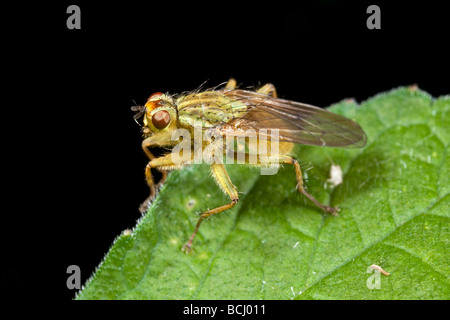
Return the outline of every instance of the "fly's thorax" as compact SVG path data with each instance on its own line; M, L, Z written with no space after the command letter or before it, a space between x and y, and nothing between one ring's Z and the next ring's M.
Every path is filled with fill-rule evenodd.
M189 94L178 98L175 103L178 110L178 120L182 126L190 126L192 127L200 125L205 128L216 127L228 123L234 119L241 117L247 113L248 107L244 104L236 100L234 100L226 96L221 91L205 91L205 92Z

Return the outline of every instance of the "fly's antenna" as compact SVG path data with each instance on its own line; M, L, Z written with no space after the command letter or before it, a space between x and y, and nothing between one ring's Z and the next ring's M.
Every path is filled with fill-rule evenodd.
M133 106L132 105L131 110L137 112L133 117L133 118L138 125L141 126L141 125L138 121L139 118L146 112L146 108L145 106L137 105L135 101L133 99L133 101L135 104L135 106Z

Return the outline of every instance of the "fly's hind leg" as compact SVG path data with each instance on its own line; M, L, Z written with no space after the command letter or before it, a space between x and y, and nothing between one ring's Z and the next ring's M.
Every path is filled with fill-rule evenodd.
M214 214L222 212L231 208L238 202L238 194L236 188L232 183L224 165L222 164L213 163L211 166L211 170L212 174L220 188L230 197L231 202L213 209L205 211L201 214L199 219L194 230L187 243L183 246L182 250L189 254L192 247L193 241L203 220Z
M336 215L340 208L328 206L321 203L305 190L303 184L303 179L300 165L296 159L290 156L280 156L279 160L280 160L281 163L290 164L294 165L296 174L297 184L297 188L299 192L305 196L324 211L333 214L331 215Z
M277 98L277 93L274 85L270 83L268 83L266 84L257 90L258 93L260 93L272 96L273 98Z
M270 83L268 83L266 84L257 90L258 93L260 93L272 96L272 97L277 98L277 93L274 85ZM233 90L235 89L237 84L235 79L234 78L230 78L227 83L224 89L227 90Z

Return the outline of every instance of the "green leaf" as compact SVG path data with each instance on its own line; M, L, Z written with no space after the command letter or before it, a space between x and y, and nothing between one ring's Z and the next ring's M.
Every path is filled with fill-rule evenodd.
M199 165L172 172L150 209L131 232L127 231L118 237L96 272L77 295L77 299L450 299L449 239L450 167L450 96L434 99L423 91L412 87L397 89L378 95L359 105L349 99L332 106L330 110L358 121L369 137L365 149L353 150L299 146L295 155L304 168L312 168L306 172L308 191L320 201L338 206L342 209L337 217L325 215L295 190L296 184L294 168L288 165L280 169L277 175L261 176L259 170L237 165L227 165L231 178L241 193L241 200L234 209L211 218L202 225L190 255L183 254L181 248L192 232L197 221L197 212L229 202L211 179L206 165ZM339 164L343 171L343 183L333 188L327 181L331 164ZM391 275L372 273L371 265L379 265ZM379 280L379 289L372 287Z

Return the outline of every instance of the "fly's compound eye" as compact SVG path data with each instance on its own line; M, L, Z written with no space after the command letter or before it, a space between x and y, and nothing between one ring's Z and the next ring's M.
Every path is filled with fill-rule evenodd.
M170 115L167 111L163 110L156 112L152 117L152 123L154 127L161 130L168 126L170 122Z

